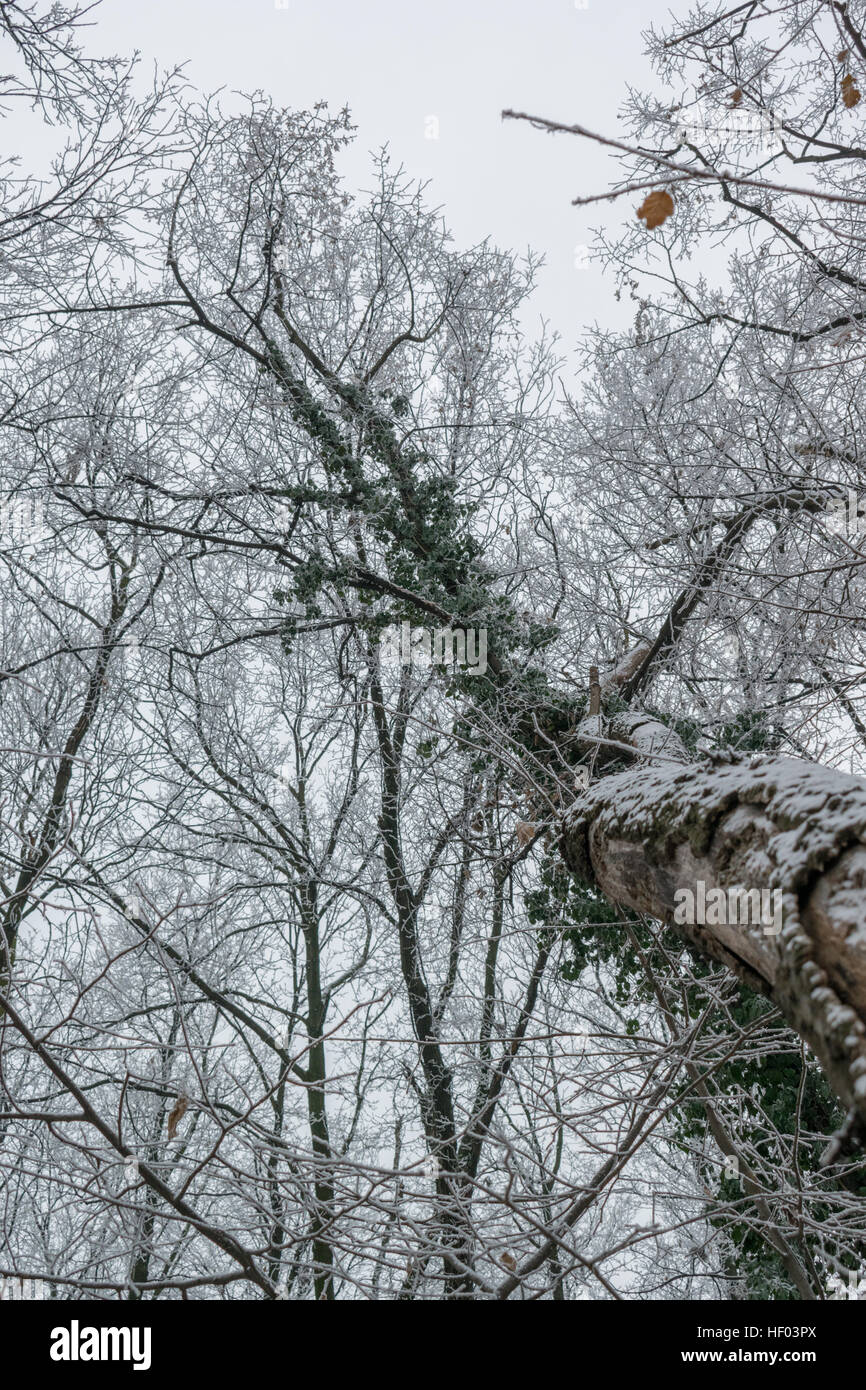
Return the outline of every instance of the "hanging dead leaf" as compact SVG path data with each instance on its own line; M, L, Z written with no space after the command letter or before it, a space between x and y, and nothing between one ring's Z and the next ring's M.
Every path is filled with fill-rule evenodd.
M178 1098L168 1118L167 1135L169 1140L174 1139L179 1122L185 1114L187 1110L189 1102L187 1096L181 1094Z
M846 108L852 108L858 104L861 99L861 94L855 85L853 76L848 74L842 79L841 86L842 90L843 102Z
M521 821L516 824L516 835L519 844L524 847L532 841L536 830L535 824L530 822Z
M731 107L738 107L742 101L743 93L741 89L737 87L732 94L731 103Z
M837 53L836 58L839 63L843 63L847 58L850 51L846 48Z
M517 1269L517 1264L515 1259L511 1253L506 1251L501 1254L500 1258L502 1263L509 1271L513 1272Z
M648 195L637 212L638 219L645 219L647 230L651 230L663 224L674 211L674 202L670 194L665 191L655 191Z

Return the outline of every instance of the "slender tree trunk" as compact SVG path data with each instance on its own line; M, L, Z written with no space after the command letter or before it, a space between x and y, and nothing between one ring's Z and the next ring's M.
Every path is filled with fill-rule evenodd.
M308 1114L315 1165L315 1180L316 1213L312 1234L312 1257L315 1269L314 1284L316 1298L330 1301L335 1297L333 1277L333 1249L326 1234L333 1212L334 1191L329 1168L332 1158L326 1100L327 1061L323 1034L326 1010L322 987L318 916L315 885L309 884L304 888L303 930L305 950L307 993L307 1030L309 1041L307 1076Z

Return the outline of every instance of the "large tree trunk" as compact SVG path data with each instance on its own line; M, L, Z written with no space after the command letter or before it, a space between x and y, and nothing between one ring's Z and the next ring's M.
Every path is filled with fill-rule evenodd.
M612 901L669 923L699 951L729 965L743 982L765 993L817 1055L830 1082L849 1110L851 1127L866 1137L866 784L859 778L799 760L761 755L748 760L638 768L604 778L584 793L567 817L562 843L564 860L577 875L596 886ZM693 924L675 921L675 893L686 888L698 895L701 880L707 895L714 889L779 890L782 909L781 930L758 921Z

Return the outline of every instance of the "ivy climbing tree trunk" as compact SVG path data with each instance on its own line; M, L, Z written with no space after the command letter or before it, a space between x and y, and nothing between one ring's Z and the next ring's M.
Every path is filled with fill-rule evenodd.
M697 950L729 966L743 982L767 995L817 1055L829 1080L849 1111L850 1128L866 1134L866 790L861 779L800 760L761 755L752 759L635 769L609 776L587 790L568 815L562 840L564 860L576 875L598 887L611 901L669 923ZM713 923L681 922L675 897L683 890L709 897L716 888L736 903L738 890L778 893L782 905L781 926L739 919L757 915L744 911L706 914L723 918Z

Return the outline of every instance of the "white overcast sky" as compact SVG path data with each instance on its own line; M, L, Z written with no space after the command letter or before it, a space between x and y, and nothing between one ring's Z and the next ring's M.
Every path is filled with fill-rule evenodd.
M590 240L590 227L635 216L629 200L585 210L571 207L573 196L607 188L613 166L600 149L569 135L550 136L499 118L502 108L511 107L613 134L627 85L649 86L650 70L642 51L641 29L665 20L669 5L651 0L590 0L584 9L571 0L288 0L284 9L266 0L102 0L87 46L92 52L128 55L134 48L163 67L186 61L189 79L203 89L264 90L282 105L306 107L324 98L334 110L347 103L358 128L355 152L344 165L353 183L363 187L367 152L388 143L395 159L416 177L430 181L429 200L441 206L459 247L489 236L498 246L541 252L547 261L532 305L562 335L564 350L574 346L586 326L596 321L621 326L634 307L614 303L612 282L595 267L577 270L574 249ZM438 120L438 139L427 138L430 116Z

